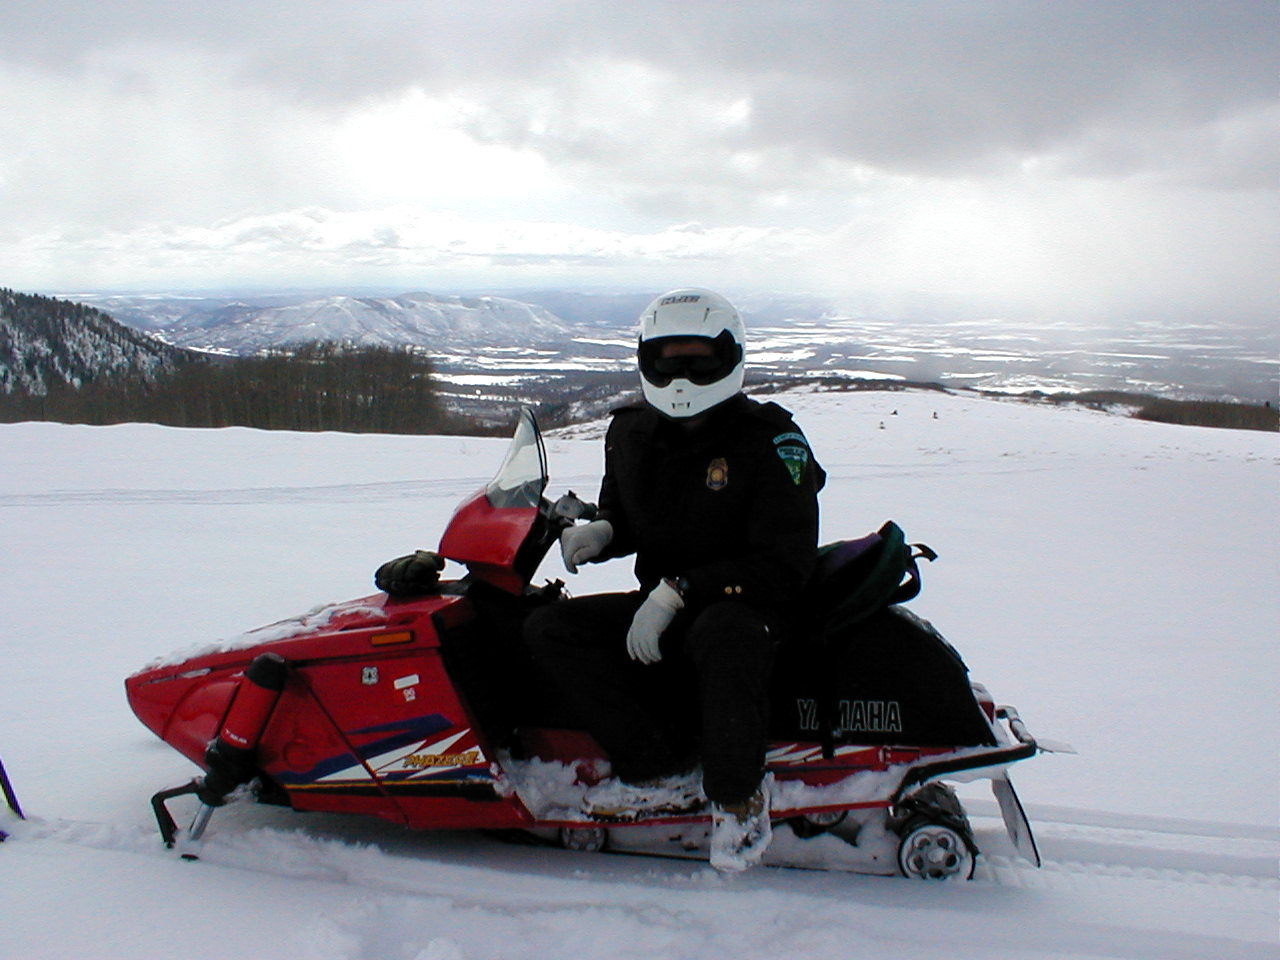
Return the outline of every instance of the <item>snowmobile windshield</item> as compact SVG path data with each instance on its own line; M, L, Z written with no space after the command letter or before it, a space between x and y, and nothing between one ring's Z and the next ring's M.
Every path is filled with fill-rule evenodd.
M501 467L486 489L487 498L495 508L538 507L548 481L545 450L536 420L530 408L522 408L513 437Z

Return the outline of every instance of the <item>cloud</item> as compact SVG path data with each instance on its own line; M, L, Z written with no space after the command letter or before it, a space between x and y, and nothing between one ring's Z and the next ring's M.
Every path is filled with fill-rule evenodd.
M763 276L776 288L848 294L867 309L929 311L933 314L1168 321L1216 318L1273 323L1277 298L1269 285L1258 283L1275 261L1275 246L1241 250L1223 242L1258 214L1256 195L1242 194L1229 210L1209 191L1187 194L1171 205L1166 187L1151 187L1143 197L1111 185L1081 184L1068 196L1038 190L1010 196L997 187L984 194L967 185L943 184L927 195L904 194L888 216L880 207L832 230L678 224L647 232L602 229L559 221L469 220L454 212L410 206L345 212L313 208L233 218L208 226L157 226L126 231L82 230L42 234L6 256L10 270L57 273L66 278L61 288L213 288L236 283L260 286L372 286L405 289L493 286L497 275L508 285L619 283L648 288L693 278L728 289L760 289Z
M1000 174L1027 158L1056 154L1067 145L1103 131L1138 145L1152 130L1196 128L1273 101L1277 15L1259 4L1196 5L1177 3L1001 3L897 4L885 16L865 20L862 5L846 5L840 22L827 25L840 41L813 40L811 52L791 50L797 70L758 73L757 134L765 142L807 142L820 151L901 172L944 176ZM1133 151L1136 169L1161 158L1157 146Z
M695 224L680 224L649 233L610 231L557 222L517 221L473 222L449 212L404 208L347 212L313 208L231 219L211 226L166 226L126 231L100 230L54 231L28 239L24 254L11 261L15 270L51 268L77 271L74 286L138 287L149 277L161 277L161 285L211 287L230 274L252 284L314 285L399 283L407 286L476 285L500 266L526 282L557 276L590 283L603 265L631 282L642 284L679 270L713 273L725 282L742 283L764 264L791 259L823 242L823 237L804 231L735 227L708 228Z
M792 0L707 0L701 3L479 0L464 4L318 0L227 0L214 4L8 0L0 55L0 249L16 283L216 276L218 270L282 282L307 277L395 280L423 272L444 276L646 278L696 265L701 283L740 277L766 284L937 295L1020 309L1179 309L1274 310L1280 107L1276 100L1280 6L1251 0L1086 2L1079 0Z
M459 93L508 118L507 138L556 150L571 142L582 155L628 141L595 124L605 91L616 124L681 121L687 98L750 105L750 127L739 132L756 150L795 149L897 172L949 175L1001 170L1009 159L1055 153L1080 138L1211 126L1274 101L1280 16L1273 4L1254 0L1131 0L1119 4L1054 0L881 3L741 0L680 5L651 0L622 5L563 0L535 4L480 0L465 5L323 0L173 4L164 0L103 4L89 0L10 0L0 49L8 60L77 77L95 74L95 61L114 50L186 50L221 63L229 88L317 109L344 110L418 89L432 96ZM647 98L657 86L669 97L657 104Z

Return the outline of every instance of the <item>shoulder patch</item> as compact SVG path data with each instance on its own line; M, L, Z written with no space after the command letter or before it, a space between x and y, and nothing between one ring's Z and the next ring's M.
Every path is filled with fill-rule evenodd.
M778 435L773 438L776 453L786 466L794 483L798 486L803 482L810 458L809 450L806 438L800 432L787 432Z

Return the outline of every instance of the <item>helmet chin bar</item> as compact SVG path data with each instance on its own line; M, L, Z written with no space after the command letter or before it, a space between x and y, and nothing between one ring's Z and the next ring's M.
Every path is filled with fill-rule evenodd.
M705 413L741 392L744 370L740 366L735 372L715 383L707 386L694 386L687 380L680 379L672 380L666 387L657 387L642 378L642 388L646 401L663 415L675 419L689 419Z

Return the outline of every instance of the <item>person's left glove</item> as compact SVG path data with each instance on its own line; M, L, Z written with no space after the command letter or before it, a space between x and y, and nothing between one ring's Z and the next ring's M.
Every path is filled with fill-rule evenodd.
M668 581L662 580L651 592L636 612L626 638L627 652L631 658L645 664L653 664L661 660L660 637L684 605L681 595Z
M412 554L389 561L380 566L374 576L375 586L393 597L422 595L433 591L446 562L439 555L428 551L419 550Z

